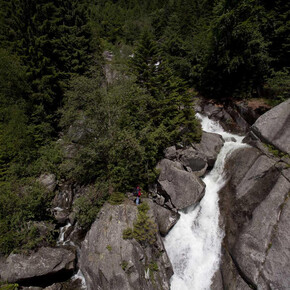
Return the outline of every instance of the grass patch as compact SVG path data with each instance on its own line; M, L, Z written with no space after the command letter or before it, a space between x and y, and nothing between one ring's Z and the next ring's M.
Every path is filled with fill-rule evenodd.
M290 155L281 151L272 145L263 143L263 145L267 148L270 153L276 157L280 158L287 157L285 158L290 158Z

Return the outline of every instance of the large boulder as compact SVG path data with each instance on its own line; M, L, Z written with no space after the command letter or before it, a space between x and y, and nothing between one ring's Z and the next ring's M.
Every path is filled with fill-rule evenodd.
M75 269L76 254L69 250L62 248L58 248L42 247L36 252L30 255L16 254L10 254L6 261L0 263L0 277L2 281L6 281L12 283L17 283L23 286L47 286L55 282L67 280L73 273Z
M275 159L270 158L255 148L248 147L234 151L226 162L227 183L220 192L220 205L222 217L225 224L225 230L226 234L224 244L233 260L237 270L250 287L261 289L288 289L290 285L289 273L290 269L289 256L290 258L289 240L290 234L288 229L290 228L289 209L289 197L290 187L289 170L286 164L277 163ZM228 272L226 263L222 263L222 271ZM228 289L240 289L235 286Z
M144 245L133 239L123 239L123 232L124 230L132 227L137 218L138 207L131 201L127 200L124 204L118 205L105 204L100 212L97 220L95 221L82 244L80 256L80 268L86 280L88 290L100 289L107 290L112 290L116 289L120 290L141 289L169 289L170 285L169 280L173 273L172 267L163 245L162 241L158 233L156 233L156 240L151 244ZM156 224L153 207L154 206L151 200L142 199L142 203L147 202L151 208L147 214L149 219Z
M208 166L206 156L202 153L199 152L191 147L184 150L180 150L179 157L179 159L182 164L182 165L186 167L188 171L190 171L194 172L197 176L201 176L205 173Z
M57 183L56 178L54 174L45 173L40 176L38 180L48 191L54 191L54 190L56 187Z
M274 146L284 153L290 154L290 98L288 100L280 104L267 112L260 117L258 119L250 129L263 141Z
M254 285L260 284L260 280L265 278L264 272L267 272L269 285L275 283L275 289L286 289L282 283L290 285L290 279L286 273L290 273L290 251L287 249L290 243L290 221L289 216L290 212L289 202L287 202L287 198L290 187L290 183L285 177L281 175L272 189L263 202L258 205L253 212L252 218L246 226L244 226L243 230L239 236L233 250L233 256L242 271ZM273 254L273 257L268 256ZM280 270L275 271L276 268ZM286 220L288 216L288 221Z
M160 170L160 174L158 180L166 197L170 199L172 205L177 209L182 209L199 202L204 195L205 185L202 180L192 173L185 171L182 165L178 162L174 162L167 159L163 159L156 167Z
M171 229L177 222L179 220L180 214L171 210L167 209L166 208L155 203L154 206L154 210L156 218L156 221L158 225L159 231L162 236L166 236Z
M244 278L246 277L241 277L239 269L236 266L233 260L227 250L223 248L222 251L221 268L219 271L222 279L222 285L221 287L221 283L218 278L217 280L217 275L214 277L211 289L214 290L221 290L225 289L236 290L248 290L252 289L252 285L245 281Z
M205 132L203 130L202 137L200 143L198 143L192 144L193 148L198 152L200 157L204 157L211 168L213 167L219 153L222 147L223 147L224 141L221 135L218 134Z

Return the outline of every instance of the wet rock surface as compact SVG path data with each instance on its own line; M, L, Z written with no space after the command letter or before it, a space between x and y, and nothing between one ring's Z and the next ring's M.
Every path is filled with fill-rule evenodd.
M199 154L204 156L210 168L212 168L222 147L223 147L224 141L222 137L219 134L204 132L203 131L202 136L200 143L194 144L192 144L193 147Z
M169 280L173 272L172 267L164 248L159 234L156 235L156 241L154 244L145 246L141 244L134 239L123 239L123 231L129 227L132 228L137 216L137 206L132 202L128 200L123 204L119 205L115 205L106 204L102 209L97 220L95 221L82 244L81 251L80 268L86 279L88 289L127 289L170 289ZM141 199L149 204L151 208L147 216L155 222L154 211L154 205L151 200Z

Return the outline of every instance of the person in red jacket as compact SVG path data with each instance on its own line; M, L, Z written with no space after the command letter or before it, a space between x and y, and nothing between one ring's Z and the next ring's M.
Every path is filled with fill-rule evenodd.
M139 186L137 186L136 191L137 195L136 200L136 204L137 206L140 202L141 190Z

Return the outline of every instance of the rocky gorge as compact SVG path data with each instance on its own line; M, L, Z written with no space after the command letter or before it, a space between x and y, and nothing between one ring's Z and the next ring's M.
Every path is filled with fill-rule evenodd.
M156 184L151 185L147 198L142 198L142 203L138 208L131 193L127 193L125 201L117 205L106 203L88 232L84 232L75 221L71 211L75 198L85 192L87 188L57 181L55 175L47 174L40 177L40 181L51 191L55 192L52 211L62 229L57 248L43 247L30 255L12 254L0 260L0 277L2 281L19 284L22 289L128 289L170 289L170 280L175 271L174 266L167 252L167 243L163 240L180 219L180 215L198 207L205 201L206 187L205 177L215 167L219 154L226 143L238 143L238 138L243 139L243 144L249 144L238 147L225 157L222 184L218 191L218 207L220 212L214 219L220 232L220 244L217 253L218 260L214 271L208 279L209 289L290 289L290 235L289 231L290 215L289 195L290 189L290 99L265 113L263 108L259 113L241 104L223 107L210 103L198 103L196 111L220 123L224 130L239 134L246 134L245 138L221 135L217 129L215 133L203 131L201 142L184 148L179 144L167 148L162 159L156 167L160 173ZM171 289L179 289L175 286L171 285Z

